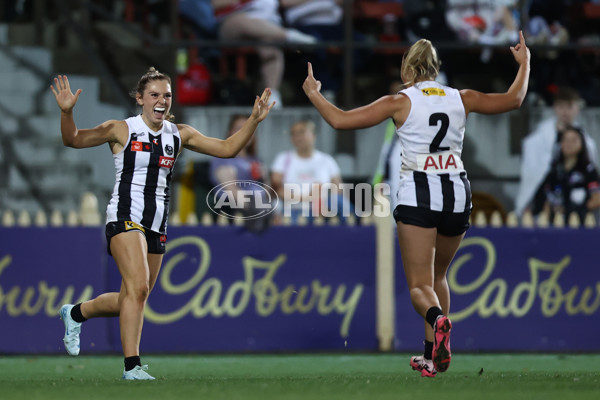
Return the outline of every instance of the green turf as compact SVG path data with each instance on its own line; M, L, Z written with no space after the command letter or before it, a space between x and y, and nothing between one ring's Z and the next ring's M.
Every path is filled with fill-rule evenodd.
M0 399L6 399L124 399L262 399L397 399L474 399L483 400L506 399L561 399L600 399L600 355L474 355L454 354L451 369L435 378L422 378L408 366L408 354L288 354L282 355L232 355L144 356L142 361L150 365L148 372L157 377L157 381L121 382L122 358L117 356L80 356L76 358L66 356L0 356Z

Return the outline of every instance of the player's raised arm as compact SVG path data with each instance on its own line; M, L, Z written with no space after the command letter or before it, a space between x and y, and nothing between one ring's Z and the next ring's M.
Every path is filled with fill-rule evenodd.
M210 137L204 135L189 125L179 124L178 127L181 133L184 147L193 151L202 153L222 158L226 158L235 157L251 138L259 124L265 119L276 102L269 104L271 93L271 89L265 89L260 97L256 97L251 115L241 128L240 130L224 140Z
M489 94L467 89L461 91L461 95L467 114L470 112L476 112L486 114L498 114L519 108L524 100L527 92L530 69L530 52L526 45L522 30L520 33L520 42L515 46L510 48L515 60L519 65L519 68L512 84L506 93L495 93Z
M67 76L60 75L54 79L54 85L49 86L55 97L58 105L61 111L61 131L63 143L65 146L77 148L84 148L97 146L109 142L115 142L120 133L126 135L126 125L124 121L108 121L92 129L78 129L73 118L73 110L82 91L80 88L73 95Z
M315 79L310 61L308 64L308 73L303 85L303 90L313 105L319 112L328 124L335 129L345 130L350 129L360 129L373 126L393 117L396 112L403 106L404 96L384 96L370 104L347 111L342 110L331 103L320 93L321 86L321 82Z

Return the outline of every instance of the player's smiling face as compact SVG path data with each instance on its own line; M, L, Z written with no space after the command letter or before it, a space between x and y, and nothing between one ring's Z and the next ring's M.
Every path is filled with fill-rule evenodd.
M172 102L172 97L171 86L167 80L156 80L148 82L142 96L138 94L137 99L138 104L143 107L142 116L148 126L154 128L160 129L162 124L169 112Z

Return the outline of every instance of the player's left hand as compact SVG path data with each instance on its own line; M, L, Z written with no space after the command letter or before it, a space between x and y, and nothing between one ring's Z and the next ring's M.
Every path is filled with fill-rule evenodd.
M306 95L310 97L310 94L316 92L320 92L321 88L321 82L315 79L313 73L312 65L309 61L308 64L308 75L304 82L302 87Z
M530 51L526 45L524 36L522 30L519 33L520 40L518 44L510 47L510 51L511 51L515 59L519 65L528 65L530 61Z
M269 102L271 94L271 88L266 88L260 97L257 96L254 104L251 117L252 116L258 123L264 120L274 106L276 102L272 102L269 106Z

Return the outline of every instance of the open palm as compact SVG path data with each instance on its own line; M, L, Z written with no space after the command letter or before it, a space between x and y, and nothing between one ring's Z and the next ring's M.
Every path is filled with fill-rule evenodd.
M70 112L74 107L82 90L78 89L75 94L72 93L67 76L60 75L56 78L54 78L54 87L52 84L50 87L52 91L56 98L57 103L62 112Z
M257 96L253 107L252 116L259 122L265 119L269 112L275 104L275 102L269 105L269 102L271 94L271 90L267 87L263 92L260 98Z

